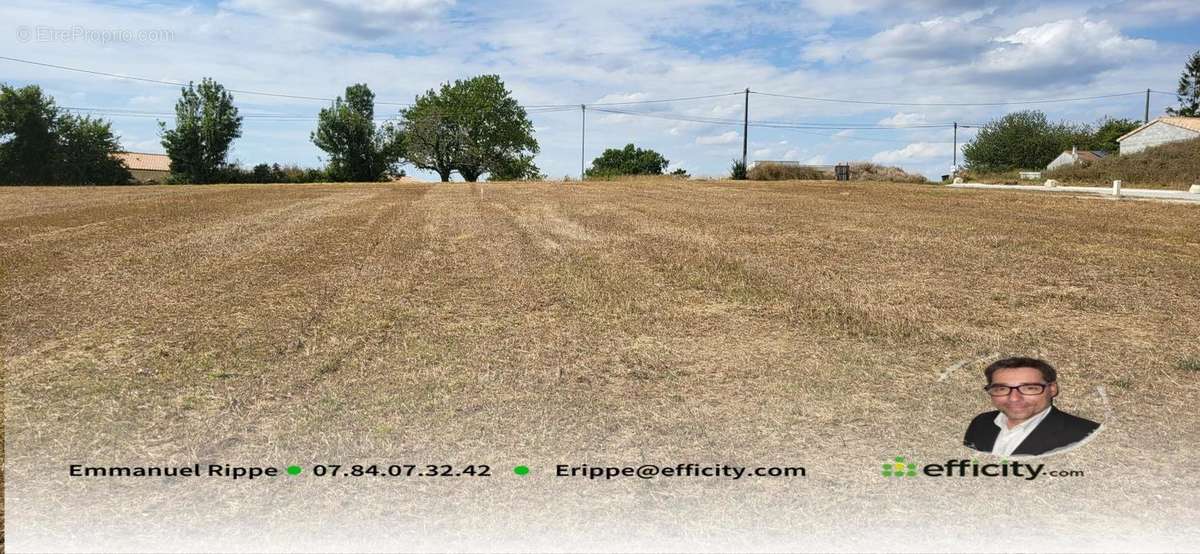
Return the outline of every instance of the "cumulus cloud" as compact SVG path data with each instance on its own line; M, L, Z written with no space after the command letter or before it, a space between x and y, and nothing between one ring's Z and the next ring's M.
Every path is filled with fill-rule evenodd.
M1135 25L1139 26L1160 23L1167 21L1177 23L1190 20L1200 19L1200 2L1176 0L1125 0L1115 3L1093 8L1089 11L1089 15L1101 18L1105 17L1129 26Z
M228 0L219 4L225 9L253 13L266 17L301 22L349 37L364 37L375 38L398 30L424 26L435 20L454 4L454 0L379 0L368 2L352 0Z
M714 145L731 144L739 141L741 136L738 132L733 131L729 131L718 135L714 135L697 137L695 141L697 144L706 145Z
M982 54L970 68L970 76L1008 82L1018 86L1035 83L1086 82L1093 80L1099 73L1120 67L1131 60L1147 56L1155 51L1156 45L1152 40L1125 37L1117 28L1105 21L1092 21L1085 18L1062 20L1024 28L1006 36L998 37L991 48Z
M991 41L990 37L998 29L976 23L982 13L974 13L960 17L939 17L921 22L900 24L879 33L866 40L861 50L862 55L870 59L881 60L895 59L910 62L941 62L970 59L985 51Z
M898 113L878 121L880 125L901 127L905 126L922 124L926 122L926 116L922 113L916 113L898 112Z
M917 142L906 145L902 149L882 151L872 156L871 161L876 163L887 164L897 164L922 161L949 156L951 148L948 148L944 145L925 142Z
M803 0L802 4L810 10L824 16L844 16L867 11L889 9L901 9L913 12L917 12L933 10L960 10L984 7L989 2L985 0L835 0Z

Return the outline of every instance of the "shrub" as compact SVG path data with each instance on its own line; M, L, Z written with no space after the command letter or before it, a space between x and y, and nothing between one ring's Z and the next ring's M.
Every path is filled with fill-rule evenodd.
M765 163L755 165L748 173L748 178L754 180L765 180L769 181L782 180L823 180L832 179L833 175L816 168L809 166L792 165Z
M745 180L748 178L748 174L746 164L740 160L733 160L731 168L731 178L734 180Z
M305 168L295 165L265 164L259 164L250 169L243 168L235 163L220 167L215 173L216 182L235 184L299 183L324 182L331 181L324 170L315 168ZM179 184L187 183L172 174L172 178L168 178L168 183Z
M1186 189L1192 184L1200 181L1200 139L1173 142L1150 148L1134 154L1112 155L1090 163L1062 167L1042 173L1044 178L1052 178L1065 183L1097 185L1110 184L1112 180L1122 179L1124 185L1147 186Z
M636 148L631 142L622 149L608 148L598 157L593 160L591 167L585 173L588 179L596 178L605 179L623 175L662 175L669 163L661 154L651 149Z
M909 173L900 168L891 166L885 166L868 162L850 163L850 174L851 180L860 181L878 181L912 183L924 183L928 180L922 175Z

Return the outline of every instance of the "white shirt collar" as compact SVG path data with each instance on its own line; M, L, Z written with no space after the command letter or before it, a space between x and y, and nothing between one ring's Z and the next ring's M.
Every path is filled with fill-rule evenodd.
M1052 405L1041 412L1021 423L1009 428L1007 424L1008 420L1007 416L1002 412L997 415L994 421L1000 430L996 438L992 451L992 455L1010 456L1033 431L1049 413L1053 407Z

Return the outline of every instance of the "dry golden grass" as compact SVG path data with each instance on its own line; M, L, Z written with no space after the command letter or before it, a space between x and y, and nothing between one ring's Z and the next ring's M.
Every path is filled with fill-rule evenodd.
M413 523L438 510L475 516L541 509L582 529L635 513L648 529L626 528L629 537L670 521L694 533L799 532L805 521L869 522L876 515L978 524L1039 509L1048 532L1084 523L1102 532L1134 525L1171 534L1174 521L1196 521L1194 466L1200 373L1181 361L1200 357L1200 209L1194 206L876 183L651 182L314 185L0 189L0 236L8 494L22 497L21 522L54 529L62 520L54 505L110 522L129 515L189 508L180 518L196 525L252 515L263 523L389 517ZM901 453L932 461L969 455L958 445L968 419L988 408L979 374L988 353L1042 354L1061 368L1064 409L1108 423L1092 445L1054 459L1063 467L1087 470L1092 478L1047 482L1002 504L976 483L933 479L905 492L876 475L880 460ZM308 480L303 487L66 480L67 461L95 464L489 462L499 475L483 484L429 480L365 488L358 482ZM801 482L622 481L602 485L548 478L553 463L634 464L645 462L805 465L811 475ZM684 505L702 515L684 522L672 519ZM521 462L535 474L516 480L508 471ZM1163 515L1156 521L1136 521L1151 510ZM391 495L383 510L371 494Z

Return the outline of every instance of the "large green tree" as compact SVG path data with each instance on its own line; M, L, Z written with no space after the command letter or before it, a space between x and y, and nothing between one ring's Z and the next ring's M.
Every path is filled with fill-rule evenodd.
M405 159L415 167L437 172L442 182L449 181L455 169L462 150L462 130L451 115L447 95L449 84L444 84L440 91L429 90L426 94L417 97L414 105L401 111L403 122L402 142Z
M226 157L233 139L240 137L242 119L234 105L232 95L220 84L209 78L204 78L198 87L190 83L181 90L181 97L175 108L175 127L167 130L165 122L159 123L162 134L162 144L170 158L172 179L178 182L199 183L209 183L218 178L226 165Z
M1167 108L1167 113L1175 116L1200 117L1200 51L1196 51L1189 59L1181 75L1177 90L1178 108Z
M33 85L17 88L0 85L0 182L8 184L49 184L53 182L54 172L53 160L56 153L56 140L53 132L59 113L52 98L45 96L39 86Z
M1051 123L1043 112L1036 110L1026 110L1007 114L984 125L976 136L963 147L963 154L967 167L972 170L987 172L1000 172L1018 169L1042 169L1062 152L1074 146L1087 147L1093 140L1091 129L1087 126L1063 122Z
M593 160L591 167L586 170L586 177L608 177L620 175L661 175L669 164L668 160L659 153L651 149L640 149L631 143L626 145L623 149L607 149L598 157Z
M0 85L0 184L33 184L98 185L121 184L128 182L132 177L121 161L113 156L121 150L118 139L112 132L110 123L99 119L75 116L56 107L53 99L43 93L39 86L33 85L17 88Z
M403 147L405 158L416 167L437 172L442 181L448 181L455 170L467 181L475 181L487 173L494 179L528 179L541 177L532 157L540 151L533 133L533 126L526 112L513 97L498 75L483 75L442 85L438 90L430 90L417 98L412 107L402 110L403 126Z
M129 182L133 177L122 162L112 155L121 150L118 139L112 132L110 122L85 116L81 117L65 113L59 120L56 131L59 153L57 157L59 168L57 182L64 184L96 185L121 184Z
M532 155L523 154L510 158L504 159L489 170L488 179L492 181L544 180L545 176L534 163Z
M329 155L327 173L332 181L378 181L389 175L396 174L401 153L402 141L397 129L389 123L376 127L374 120L374 94L365 83L347 86L344 99L339 96L330 107L320 110L318 128L311 135L311 141Z
M1142 124L1138 121L1127 119L1123 119L1103 118L1098 124L1090 145L1090 149L1102 150L1111 153L1115 153L1119 151L1119 144L1116 139L1139 127Z

